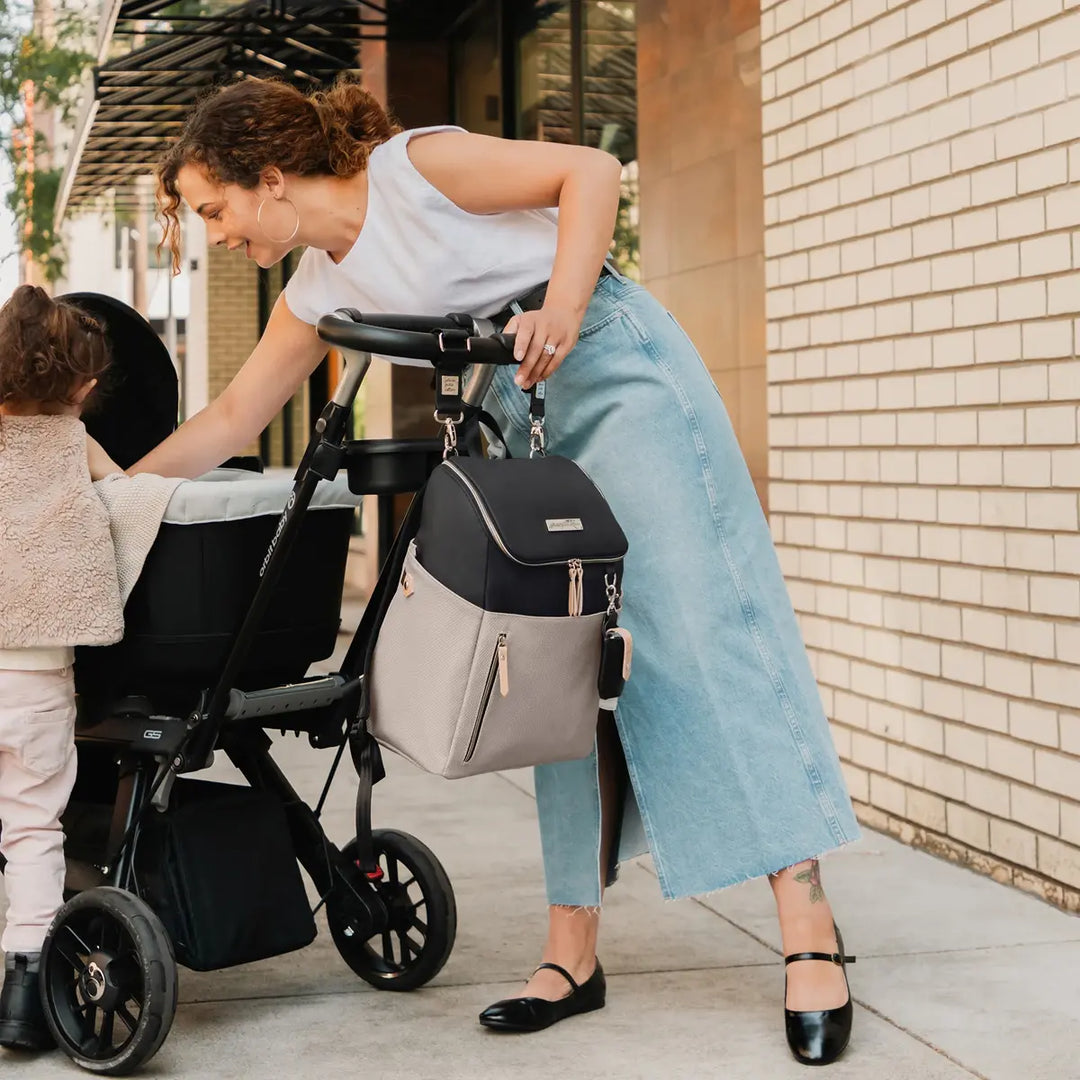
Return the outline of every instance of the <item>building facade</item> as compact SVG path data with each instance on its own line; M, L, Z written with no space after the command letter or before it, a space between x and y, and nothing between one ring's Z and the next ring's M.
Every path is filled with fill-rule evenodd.
M407 127L452 123L486 134L584 143L609 149L625 164L615 257L666 303L697 344L725 400L771 525L854 799L863 822L1080 911L1080 365L1080 4L1075 0L492 0L397 4L384 35L372 35L359 49L364 78ZM208 251L197 225L189 230L188 400L194 405L219 392L251 350L281 281L222 251ZM372 370L366 389L364 427L373 436L431 432L429 380L417 369ZM265 437L262 449L274 465L293 461L335 374L328 364Z

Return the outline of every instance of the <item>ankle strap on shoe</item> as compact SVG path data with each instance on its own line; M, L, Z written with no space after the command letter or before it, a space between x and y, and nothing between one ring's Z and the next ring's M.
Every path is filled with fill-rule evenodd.
M579 985L566 969L557 964L545 962L540 964L533 973L546 969L555 971L564 977L570 985L574 993L578 992Z
M853 964L857 961L855 956L846 956L839 953L827 954L819 952L803 952L790 955L784 958L785 966L798 961L815 960L829 962L841 966L848 963Z

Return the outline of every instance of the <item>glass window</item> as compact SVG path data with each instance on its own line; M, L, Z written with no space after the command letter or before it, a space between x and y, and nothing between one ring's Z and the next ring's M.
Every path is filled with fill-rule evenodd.
M622 188L612 256L622 273L639 278L638 235L636 3L607 0L571 0L562 3L536 2L518 8L518 135L523 138L596 146L616 156L623 164Z

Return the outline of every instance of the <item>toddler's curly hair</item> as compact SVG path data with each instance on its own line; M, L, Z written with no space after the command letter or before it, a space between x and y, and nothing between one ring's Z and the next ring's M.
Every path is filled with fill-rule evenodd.
M39 286L21 285L0 310L0 404L71 404L72 395L89 380L99 378L108 367L110 361L104 326L95 318L71 304L53 299Z

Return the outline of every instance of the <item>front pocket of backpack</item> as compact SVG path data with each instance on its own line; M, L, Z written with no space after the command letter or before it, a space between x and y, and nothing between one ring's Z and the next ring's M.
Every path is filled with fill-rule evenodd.
M490 664L480 704L473 725L472 733L463 759L463 763L469 763L473 757L497 682L500 680L500 662L505 672L507 645L507 638L505 634L500 634L490 660ZM507 684L503 675L503 685Z
M585 757L592 749L599 706L597 683L603 613L579 617L548 617L486 612L478 637L476 663L474 663L451 764L444 776L458 777Z

